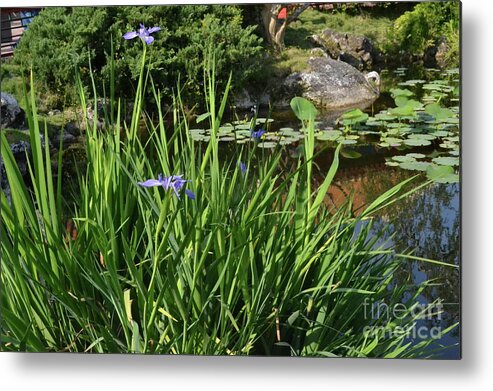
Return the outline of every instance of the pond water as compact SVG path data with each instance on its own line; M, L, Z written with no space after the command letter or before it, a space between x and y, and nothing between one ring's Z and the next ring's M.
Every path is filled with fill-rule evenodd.
M384 232L377 243L393 249L398 253L405 253L411 250L414 256L425 258L456 265L460 265L460 187L458 183L448 184L432 183L403 200L392 205L379 213L372 226L372 234L377 235ZM419 305L424 306L439 300L442 305L443 313L419 320L409 339L414 343L420 342L420 334L424 337L432 335L437 337L429 351L442 345L448 348L436 354L441 358L460 358L460 337L458 327L443 336L439 334L460 320L460 276L459 269L420 261L405 261L395 278L395 285L413 285L432 280L434 281L418 298ZM334 204L342 203L349 193L353 195L355 212L366 205L392 186L413 175L407 171L387 166L383 162L367 166L342 168L336 178L336 182L329 191ZM425 179L418 178L416 185Z
M450 181L454 183L433 183L380 212L373 225L373 233L385 232L379 243L394 248L396 252L404 253L412 250L414 256L435 260L455 265L460 265L460 182ZM422 306L439 301L436 310L443 309L443 313L425 317L418 322L409 339L413 343L420 343L420 335L426 337L432 335L435 343L430 346L430 352L439 347L448 347L435 355L441 358L455 359L460 357L460 329L457 327L444 335L440 333L460 320L460 270L456 268L419 261L408 261L395 277L395 284L404 285L420 284L425 281L433 281L417 299ZM349 195L353 196L355 213L370 203L386 190L421 171L403 169L399 166L388 165L393 156L402 155L402 151L397 148L381 148L373 143L360 142L355 148L362 156L357 159L341 158L341 167L329 192L333 203L337 205L343 202ZM406 154L412 153L438 157L443 145L432 144L405 149ZM394 101L389 93L384 93L373 105L365 110L370 116L388 108ZM403 72L389 72L383 79L384 86L389 90L408 76ZM327 171L333 156L329 153L318 158L317 163L321 170ZM441 71L435 70L429 71L419 69L414 71L413 79L433 76ZM441 97L444 107L454 107L458 104L457 100L450 99L446 100ZM340 114L329 113L322 121L330 122ZM426 89L421 88L415 98L422 100L426 93ZM424 173L413 182L417 185L425 181L426 177ZM455 71L449 74L456 75ZM458 138L458 127L456 133Z
M320 139L319 146L335 145L343 139L345 153L341 157L340 168L329 191L330 201L335 206L342 204L349 196L353 196L353 210L355 214L391 187L412 176L420 174L413 184L418 185L425 182L430 165L450 168L450 176L432 183L403 200L380 212L373 225L373 235L385 231L378 243L394 248L397 253L412 252L414 256L460 266L460 188L458 172L459 158L459 131L458 70L431 70L417 67L412 69L399 69L382 73L382 93L378 100L358 113L365 120L352 123L352 129L348 132L340 121L343 111L324 111L317 116L317 128L326 133ZM460 357L460 330L459 326L442 336L441 332L460 321L460 272L458 268L418 261L407 261L396 276L395 285L415 285L428 281L432 281L418 298L419 305L425 306L431 303L439 303L433 308L438 312L419 320L408 341L419 344L421 337L433 336L434 342L429 348L430 352L439 347L447 348L436 353L435 357L454 359ZM257 128L266 126L272 136L265 141L267 149L272 146L268 143L279 141L278 135L287 129L287 138L299 133L299 121L291 111L268 113L260 109L259 116L274 121L257 124ZM316 157L319 176L323 178L333 160L333 147ZM298 144L295 136L293 142L286 145L288 154L296 155ZM378 119L383 121L375 126Z

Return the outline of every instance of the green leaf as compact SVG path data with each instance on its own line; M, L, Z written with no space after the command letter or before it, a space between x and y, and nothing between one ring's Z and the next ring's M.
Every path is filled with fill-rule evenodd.
M429 140L424 139L410 138L412 139L407 139L403 141L405 145L412 146L426 146L431 145L431 141Z
M315 138L316 137L319 140L323 141L327 140L334 141L338 139L341 136L342 132L337 130L326 130L316 134Z
M449 109L444 108L440 106L441 105L437 103L433 103L426 106L425 111L428 114L432 116L437 120L444 120L450 118L454 118L454 113Z
M456 157L441 156L433 159L432 160L433 162L439 165L446 166L458 166L459 164L459 159L460 158Z
M427 170L426 175L427 173L427 178L435 182L440 183L455 183L459 181L459 175L455 174L454 169L450 166L439 166L431 165Z
M407 154L406 155L406 156L411 157L415 159L422 159L426 157L426 155L419 153L409 153Z
M351 159L361 158L362 154L356 151L352 150L341 150L341 155L346 158Z
M196 122L197 124L201 122L209 117L210 117L210 113L209 112L201 114L197 117Z
M399 96L404 97L408 97L414 95L412 94L414 93L407 89L402 89L397 88L393 89L390 89L390 91L393 97L395 98Z
M392 159L393 160L397 162L415 162L415 158L407 155L403 156L393 156Z
M407 116L411 116L415 115L414 109L410 106L406 106L402 107L399 107L393 108L389 110L391 114L393 114L399 117Z
M293 111L297 118L303 121L306 120L313 120L317 117L318 112L312 103L306 99L301 97L295 97L291 100L290 105Z
M355 109L345 113L340 117L338 121L341 120L344 125L353 125L359 123L365 122L369 117L368 114L367 114L363 112L359 109Z
M359 109L355 109L344 113L342 116L343 119L351 119L358 118L364 115L366 113L364 113Z
M300 315L300 311L298 310L289 316L287 321L289 325L292 325L296 320L299 316Z
M400 168L408 170L417 171L426 171L430 165L432 163L415 161L413 162L404 162L399 164Z
M401 107L406 106L409 101L409 100L406 96L398 95L400 96L396 96L394 100L395 100L395 104L399 107Z

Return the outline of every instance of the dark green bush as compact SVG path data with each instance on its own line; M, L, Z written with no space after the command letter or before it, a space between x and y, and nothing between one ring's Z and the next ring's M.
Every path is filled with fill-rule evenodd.
M121 37L124 33L138 29L141 22L147 27L158 26L162 29L153 35L156 39L148 48L148 60L154 82L165 98L169 102L180 74L184 97L191 103L198 102L202 94L203 66L204 52L211 42L215 52L217 74L223 77L223 83L233 69L233 85L242 86L257 70L262 48L259 39L253 32L254 27L242 27L243 18L241 8L234 6L138 6L119 7L58 7L45 9L30 25L14 55L15 61L27 69L32 66L37 80L52 94L57 94L62 102L73 103L75 99L74 77L76 69L80 71L82 79L87 87L91 86L89 65L90 61L97 86L105 85L108 94L110 75L110 57L113 43L115 78L117 96L132 96L139 71L142 52L142 42L137 38L128 42Z
M395 21L394 28L392 32L392 44L397 46L398 49L414 55L422 55L425 50L434 44L440 37L445 36L450 41L458 34L459 12L459 3L456 1L443 1L439 2L428 2L418 3L412 11L407 11Z

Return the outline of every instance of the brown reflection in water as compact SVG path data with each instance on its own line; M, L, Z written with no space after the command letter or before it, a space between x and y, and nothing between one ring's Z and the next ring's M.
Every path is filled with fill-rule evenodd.
M456 265L460 263L460 220L459 199L460 189L459 184L436 184L432 183L378 212L373 224L375 234L386 232L381 238L398 253L412 253L416 256ZM352 210L355 215L359 214L372 202L386 191L404 180L416 175L417 171L408 171L387 166L382 159L362 158L351 162L343 161L326 198L327 207L340 207L351 196L353 201ZM396 273L394 283L402 286L406 285L413 286L427 280L433 280L433 285L423 291L422 298L426 303L441 299L445 311L440 320L435 318L427 322L440 326L444 329L460 320L460 269L421 261L405 261ZM320 158L320 169L315 181L318 186L326 175L327 170L324 166L324 160L332 161L332 156ZM426 179L424 175L420 175L407 186L407 191L422 184ZM447 336L450 343L456 343L460 340L458 327Z
M342 206L346 201L349 196L352 200L352 211L357 216L371 203L377 198L392 187L409 178L417 174L416 172L408 171L392 167L386 166L384 156L372 155L356 159L349 159L341 158L340 166L330 187L326 199L326 205L331 208L333 207L337 208ZM318 168L318 175L315 175L314 181L316 186L320 185L325 177L333 158L333 154L330 153L316 159L316 164ZM413 181L415 187L424 180L424 175Z

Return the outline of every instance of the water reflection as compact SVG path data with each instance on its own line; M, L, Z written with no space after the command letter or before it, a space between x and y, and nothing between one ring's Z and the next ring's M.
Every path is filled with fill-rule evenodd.
M412 251L415 256L458 265L460 261L460 184L431 184L406 198L389 206L380 212L373 225L372 233L385 232L379 243L394 248L396 252L405 253ZM395 284L414 286L423 282L432 280L432 284L426 288L418 299L420 304L432 303L439 299L443 305L444 314L424 320L420 320L417 327L424 327L429 330L434 327L443 331L460 320L460 269L418 261L405 261L395 277ZM408 171L390 168L380 163L357 167L342 167L334 184L329 191L331 203L336 206L341 204L346 197L352 196L354 200L353 210L355 214L391 187L413 175ZM434 348L440 345L449 347L438 355L443 358L460 358L460 339L458 327L435 341ZM424 179L419 177L412 182L416 186L423 183ZM420 337L414 337L413 342L418 343Z

